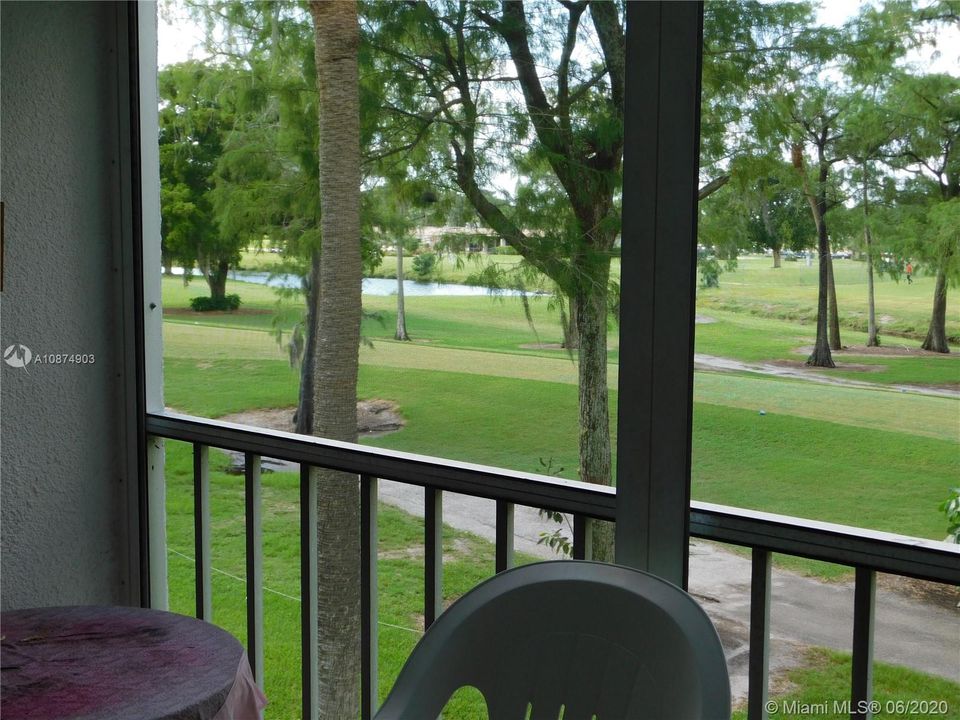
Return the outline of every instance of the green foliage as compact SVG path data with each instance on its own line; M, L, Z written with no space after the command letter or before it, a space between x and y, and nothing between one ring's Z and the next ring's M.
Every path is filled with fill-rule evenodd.
M241 302L240 296L236 294L229 294L222 297L209 297L201 296L195 297L190 300L190 305L193 310L197 312L222 311L234 311L240 308Z
M415 278L419 281L424 282L433 278L437 270L437 254L431 252L427 253L421 253L413 257L412 267Z
M157 74L161 105L159 115L159 144L161 187L161 223L162 251L168 263L177 262L187 268L198 265L209 282L212 296L219 296L227 270L238 262L242 238L219 222L214 207L214 189L216 168L235 117L235 111L229 103L221 102L219 89L231 73L228 68L192 61L164 68Z
M698 259L697 263L699 272L701 277L701 287L706 288L715 288L719 287L719 278L723 271L720 261L714 255L703 252L698 252Z
M953 487L949 498L940 504L939 508L944 514L948 523L947 530L948 537L952 542L960 544L960 487Z

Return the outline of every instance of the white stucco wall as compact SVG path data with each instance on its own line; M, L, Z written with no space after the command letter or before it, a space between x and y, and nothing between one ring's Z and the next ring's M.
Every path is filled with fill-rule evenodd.
M0 194L5 205L5 277L0 302L0 349L19 342L35 353L77 353L95 356L94 364L36 365L16 369L0 361L0 600L3 608L76 603L123 603L131 599L128 556L132 549L127 522L127 462L125 453L119 227L117 9L113 3L64 3L0 2Z

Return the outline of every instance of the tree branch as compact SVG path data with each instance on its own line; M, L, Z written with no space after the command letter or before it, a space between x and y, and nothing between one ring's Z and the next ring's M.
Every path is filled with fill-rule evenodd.
M702 201L728 183L731 177L728 173L717 177L710 181L699 189L698 194L698 202Z

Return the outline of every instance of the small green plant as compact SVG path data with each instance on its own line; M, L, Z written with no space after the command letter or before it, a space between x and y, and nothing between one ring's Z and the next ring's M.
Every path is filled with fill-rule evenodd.
M236 294L229 294L221 298L217 298L205 296L199 296L190 299L190 304L192 309L197 312L222 311L235 311L240 307L241 301L240 296Z
M698 266L701 277L701 287L708 288L715 288L719 287L719 276L723 271L719 261L716 257L712 256L705 256L698 260Z
M951 489L951 496L946 500L940 504L939 508L946 516L948 525L947 530L947 540L960 544L960 487L955 487Z
M431 279L436 271L437 263L437 257L435 253L424 253L414 256L413 262L413 272L417 280L422 281L426 281Z
M538 513L540 518L552 520L560 526L551 532L544 531L539 533L538 545L545 545L562 557L571 557L573 553L572 534L569 519L561 513L552 510L540 509ZM553 468L553 458L546 459L538 458L542 473L553 477L558 476L564 471L563 467Z

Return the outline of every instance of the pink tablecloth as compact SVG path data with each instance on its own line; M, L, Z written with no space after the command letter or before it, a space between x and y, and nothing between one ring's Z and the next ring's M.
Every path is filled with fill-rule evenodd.
M244 648L229 633L213 625L185 616L139 608L78 606L10 611L0 614L0 678L0 717L10 720L255 720L265 705L265 698L253 681Z

